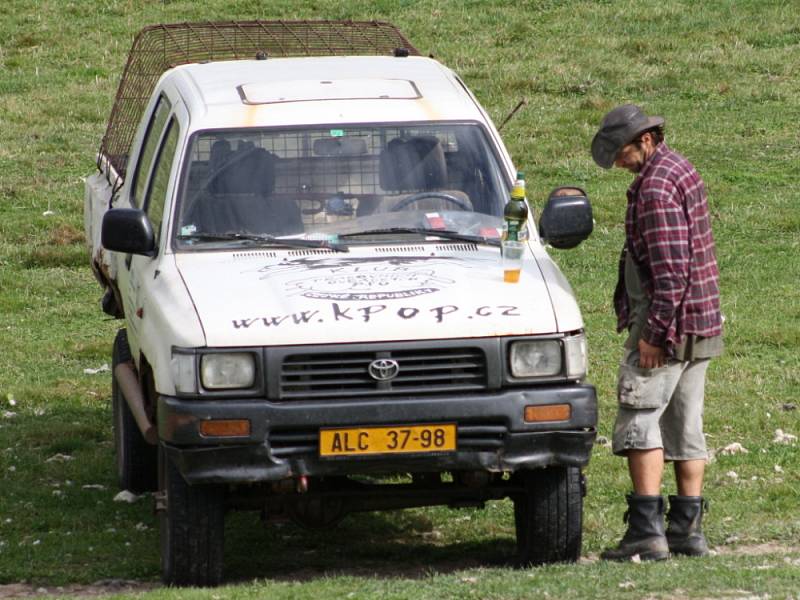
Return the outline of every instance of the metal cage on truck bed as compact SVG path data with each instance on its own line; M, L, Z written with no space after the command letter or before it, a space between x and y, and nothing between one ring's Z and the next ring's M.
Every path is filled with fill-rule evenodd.
M121 179L125 177L129 150L143 112L158 79L168 69L183 64L223 60L254 59L260 54L264 57L284 57L354 55L391 55L398 51L419 56L418 51L394 25L376 21L281 21L245 21L163 24L145 27L136 36L129 54L99 153L99 161L105 159Z

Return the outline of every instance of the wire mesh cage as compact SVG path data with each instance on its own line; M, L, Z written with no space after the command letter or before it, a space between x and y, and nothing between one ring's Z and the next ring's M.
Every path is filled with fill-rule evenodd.
M101 143L99 157L108 161L121 178L125 178L129 150L142 114L158 79L167 69L183 64L221 60L252 59L258 57L282 57L356 55L391 55L400 52L419 56L418 51L394 25L376 21L282 21L217 22L166 24L153 25L142 29L134 40L118 89L106 131Z

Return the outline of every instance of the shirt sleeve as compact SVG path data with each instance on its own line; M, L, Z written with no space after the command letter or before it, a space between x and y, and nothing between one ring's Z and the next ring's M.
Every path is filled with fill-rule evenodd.
M654 175L641 188L637 203L637 225L646 250L653 287L649 316L640 336L649 344L665 348L667 333L676 318L687 288L690 262L689 231L680 195L675 186L669 179Z

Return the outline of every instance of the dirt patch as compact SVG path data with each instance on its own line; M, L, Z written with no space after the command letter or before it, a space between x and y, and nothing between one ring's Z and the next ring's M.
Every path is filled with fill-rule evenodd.
M770 596L769 594L757 595L745 590L721 590L717 595L710 597L700 597L696 600L722 600L726 599L735 600L769 600ZM657 600L684 600L688 597L683 594L679 595L671 595L660 597Z
M788 546L773 542L768 542L757 544L744 544L732 546L723 545L712 548L718 555L757 556L773 554L786 556L800 554L800 546Z
M796 557L800 556L800 546L790 546L784 545L774 542L766 542L758 544L722 545L711 547L712 558L715 556L752 556L777 555L786 557L785 560L789 561L793 564L800 564L800 558L788 558L793 556ZM591 564L600 561L599 554L593 553L582 556L579 560L579 564Z
M75 244L84 241L84 233L80 230L69 224L62 224L55 228L51 233L50 241L53 245L60 246Z
M130 580L103 580L91 584L50 587L39 586L28 584L14 584L0 585L0 600L23 598L39 598L51 596L63 597L68 596L95 598L114 594L127 593L142 593L156 588L161 585L156 582L146 582Z

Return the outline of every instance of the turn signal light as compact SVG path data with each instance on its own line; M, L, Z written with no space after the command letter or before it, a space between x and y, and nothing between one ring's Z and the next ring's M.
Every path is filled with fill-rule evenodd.
M559 421L565 421L570 419L571 415L571 404L554 404L548 405L526 406L524 412L524 421L528 423L538 422Z
M235 420L206 420L201 422L199 428L201 435L209 437L241 437L250 435L250 421L245 419L239 419Z

